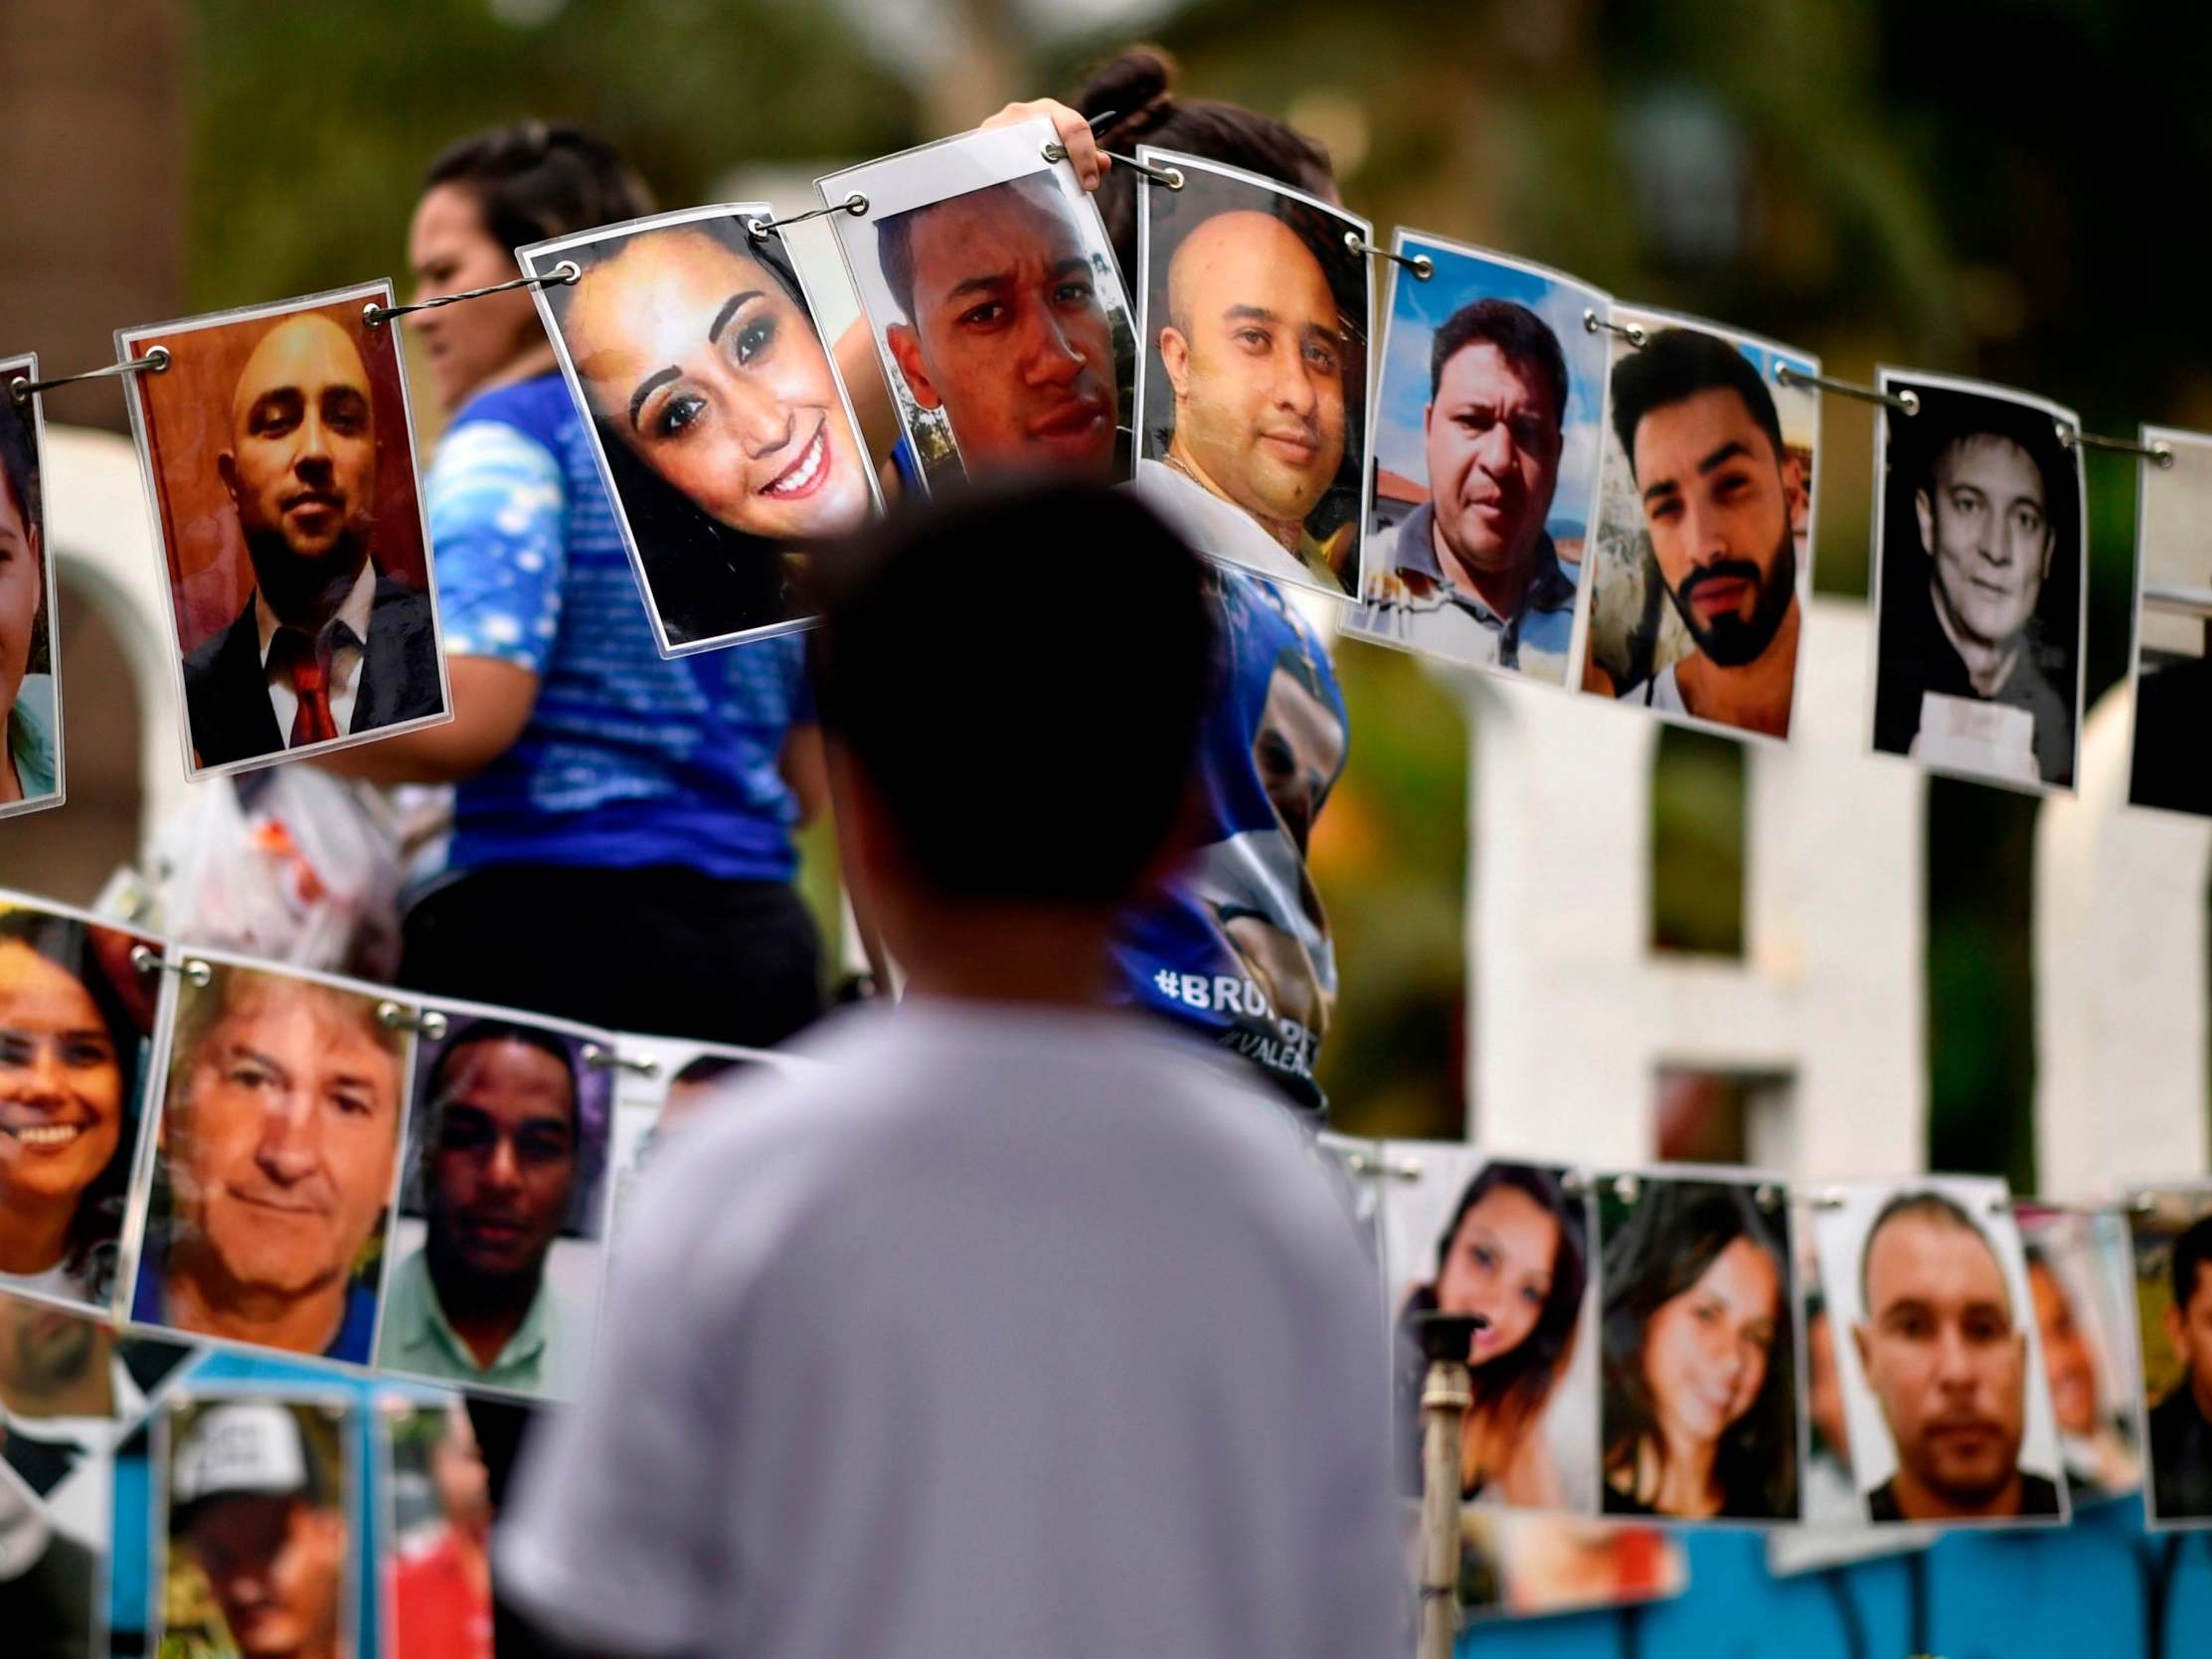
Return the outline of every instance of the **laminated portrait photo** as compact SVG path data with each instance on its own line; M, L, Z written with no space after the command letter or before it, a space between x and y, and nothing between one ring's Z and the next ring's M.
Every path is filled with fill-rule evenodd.
M1462 1503L1588 1515L1597 1508L1598 1359L1591 1290L1596 1276L1592 1205L1576 1173L1561 1167L1496 1160L1465 1144L1393 1140L1382 1143L1381 1158L1396 1171L1383 1195L1381 1232L1388 1303L1394 1323L1395 1460L1402 1492L1415 1497L1422 1489L1420 1399L1426 1367L1416 1322L1424 1312L1479 1316L1467 1356L1473 1395L1462 1440Z
M359 1655L359 1590L366 1565L356 1405L345 1395L291 1386L199 1388L173 1395L154 1415L150 1491L154 1570L149 1587L150 1652L164 1655Z
M1879 751L1910 756L1938 772L2039 793L2075 789L2086 620L2086 510L2079 448L2061 435L2080 429L2073 410L1990 384L1883 367L1877 389L1913 407L1881 409L1877 430L1878 473L1872 606L1876 617L1872 746Z
M624 1033L613 1039L621 1062L613 1069L614 1092L610 1161L614 1191L609 1238L618 1238L630 1198L646 1173L679 1138L721 1117L748 1078L765 1074L795 1074L811 1069L813 1063L777 1052Z
M2135 569L2137 584L2131 669L2133 712L2129 804L2212 817L2212 768L2204 763L2205 744L2212 735L2212 435L2161 427L2143 427L2138 441L2146 448L2163 447L2167 460L2144 456L2139 463Z
M1781 374L1818 375L1819 361L1805 353L1699 319L1614 305L1609 316L1610 364L1600 503L1587 580L1591 589L1583 689L1668 720L1726 735L1787 741L1790 732L1814 550L1813 475L1818 439L1819 396L1809 385Z
M494 1653L494 1565L489 1554L497 1494L473 1420L484 1406L448 1390L379 1386L374 1396L372 1454L376 1461L378 1495L374 1557L382 1641L378 1659L450 1659Z
M1853 1478L1870 1524L2064 1526L2072 1514L2027 1259L2003 1181L1985 1177L1922 1176L1900 1181L1858 1181L1825 1190L1813 1202L1822 1298L1833 1329Z
M134 1203L135 1267L126 1303L131 1324L208 1341L365 1365L371 1359L413 1057L413 1037L381 990L357 982L172 946L178 982L171 1005L161 1097Z
M442 723L451 717L399 338L391 318L369 322L370 309L394 304L390 282L381 281L261 306L115 331L119 360L157 364L125 378L151 516L163 547L190 776L242 769Z
M2023 1200L2015 1206L2067 1483L2075 1507L2133 1496L2142 1488L2142 1461L2134 1404L2141 1391L2136 1375L2135 1302L2128 1232L2122 1216L2110 1210L2061 1209Z
M942 480L1044 474L1104 484L1128 478L1134 340L1129 303L1099 212L1059 148L1052 122L1041 118L934 142L818 179L824 205L859 204L829 216L892 394L903 436L894 458L902 483L925 493Z
M1138 194L1137 494L1202 554L1334 599L1356 600L1362 572L1362 482L1368 458L1367 361L1373 309L1372 223L1259 174L1141 145L1135 159L1181 182L1145 184Z
M604 1268L605 1212L609 1191L614 1039L603 1033L499 1009L439 1000L444 1032L420 1042L399 1222L395 1229L376 1363L384 1372L530 1398L573 1398L580 1391L596 1326Z
M1802 1445L1794 1262L1787 1189L1775 1177L1680 1166L1657 1172L1598 1175L1601 1507L1609 1515L1717 1523L1787 1523L1802 1516Z
M14 387L38 381L38 359L31 354L0 359L0 818L62 804L66 793L60 680L56 658L58 584L55 555L47 535L43 505L43 407L37 394L14 395Z
M1591 527L1596 516L1608 360L1605 338L1584 326L1586 311L1604 315L1610 301L1603 293L1557 271L1401 228L1394 236L1365 508L1367 535L1359 605L1342 623L1348 633L1453 664L1488 669L1559 687L1570 684Z
M138 1160L146 1097L153 1091L152 1051L162 998L161 941L41 899L0 891L0 1293L105 1313L115 1294L128 1200Z
M1537 1618L1643 1604L1679 1596L1690 1586L1689 1559L1683 1543L1659 1526L1559 1515L1535 1515L1472 1507L1461 1510L1457 1606L1465 1621Z
M522 270L541 281L533 294L591 437L663 656L713 648L805 627L812 610L800 591L808 543L855 532L879 511L876 478L802 279L765 202L711 206L639 219L516 249Z
M2153 1530L2212 1528L2212 1184L2199 1182L2149 1188L2133 1193L2126 1213L2132 1244L2140 1383L2137 1405L2143 1418L2146 1520Z

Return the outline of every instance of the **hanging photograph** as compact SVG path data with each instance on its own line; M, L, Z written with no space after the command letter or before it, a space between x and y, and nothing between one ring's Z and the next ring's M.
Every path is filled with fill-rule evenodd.
M391 284L381 281L269 305L115 331L118 359L165 363L125 376L131 421L163 550L191 776L258 765L448 721L450 709L398 332L390 318L372 327L365 308L393 304Z
M2023 1201L2015 1206L2067 1484L2075 1507L2134 1495L2141 1487L2142 1465L2133 1404L2140 1391L2134 1372L2134 1297L2128 1233L2122 1216L2110 1211L2062 1210Z
M2132 1241L2141 1383L2140 1403L2146 1433L2146 1505L2149 1525L2157 1529L2212 1527L2212 1185L2199 1183L2155 1189L2135 1195L2127 1216Z
M36 394L17 399L8 389L40 378L35 354L0 359L0 818L63 803L66 787L55 622L58 582L43 510L43 407Z
M1565 1168L1493 1160L1463 1143L1382 1142L1382 1159L1405 1173L1390 1182L1383 1201L1384 1271L1395 1322L1396 1459L1402 1490L1410 1496L1422 1491L1420 1397L1426 1368L1416 1322L1426 1312L1480 1316L1467 1355L1474 1394L1462 1440L1461 1501L1526 1509L1590 1513L1597 1503L1598 1357L1588 1292L1594 1275L1591 1209L1577 1178Z
M1522 1514L1470 1507L1460 1511L1460 1544L1456 1598L1462 1620L1532 1618L1643 1604L1680 1595L1690 1586L1690 1563L1682 1542L1657 1526L1563 1516Z
M604 1272L603 1240L611 1124L612 1038L572 1026L440 1001L446 1032L420 1044L407 1164L376 1361L385 1372L530 1397L572 1398L580 1391L592 1344Z
M1367 452L1367 361L1372 309L1371 222L1257 174L1142 145L1135 159L1183 180L1179 188L1147 182L1138 192L1139 325L1136 492L1201 553L1338 599L1357 599L1362 566L1362 484Z
M381 1389L376 1396L376 1440L380 1498L376 1555L383 1630L382 1659L491 1659L495 1651L491 1535L495 1519L493 1482L476 1434L470 1403L460 1394L426 1388L415 1393Z
M1660 1174L1599 1175L1602 1507L1606 1514L1704 1521L1789 1522L1801 1516L1799 1390L1791 1241L1787 1189L1775 1178L1688 1171L1687 1166Z
M810 1069L808 1063L780 1053L624 1033L615 1039L625 1064L616 1068L610 1156L614 1193L609 1235L618 1238L632 1193L646 1172L678 1134L685 1134L719 1116L719 1109L748 1078L763 1073L798 1073Z
M1588 566L1591 591L1583 688L1675 722L1722 733L1787 741L1793 711L1805 611L1812 591L1813 472L1818 437L1819 396L1807 385L1783 383L1778 369L1817 375L1817 358L1719 325L1658 311L1613 306L1610 316L1611 369L1597 528Z
M357 1595L364 1565L353 1410L344 1397L245 1391L173 1397L155 1416L152 1499L158 1565L152 1584L152 1651L164 1659L272 1655L350 1659L356 1654Z
M1043 472L1106 483L1128 477L1134 335L1119 273L1099 213L1068 162L1045 157L1058 144L1051 121L1040 119L941 140L824 177L817 182L825 205L838 206L858 194L866 209L829 215L897 407L903 438L893 459L905 484L925 492L942 480Z
M2212 739L2212 435L2159 427L2143 427L2139 440L2145 447L2163 444L2171 460L2163 466L2146 456L2139 461L2135 568L2137 584L2132 667L2133 718L2129 804L2212 817L2212 767L2205 764L2206 746Z
M1605 338L1584 326L1585 311L1607 312L1608 297L1569 276L1403 228L1394 237L1365 513L1367 541L1360 606L1344 618L1347 632L1448 662L1512 673L1563 687L1569 680L1589 531L1596 513L1608 357ZM1407 261L1429 260L1427 276Z
M353 982L195 952L180 954L165 1082L142 1209L143 1227L129 1306L132 1322L209 1339L365 1364L372 1352L408 1079L411 1035L382 1016L383 996Z
M1878 390L1915 403L1915 414L1885 406L1876 432L1882 471L1878 488L1872 606L1877 620L1873 748L1912 757L1936 771L2036 792L2074 789L2086 620L2086 514L2079 449L2060 436L2079 427L2073 410L1989 384L1885 368L1878 372Z
M151 1046L162 988L161 942L32 897L0 891L0 1292L103 1311L113 1298L119 1267L119 1247L140 1140ZM132 951L149 951L154 963L141 969Z
M637 220L516 249L521 269L540 280L535 299L589 432L664 656L703 650L803 627L812 615L800 591L808 542L853 532L879 511L875 476L800 275L766 203L711 206ZM567 263L579 271L574 281L553 280Z
M2001 1179L1925 1175L1907 1180L1851 1182L1822 1194L1814 1223L1823 1299L1833 1326L1854 1480L1872 1524L2065 1524L2071 1514L2033 1296L2020 1238Z

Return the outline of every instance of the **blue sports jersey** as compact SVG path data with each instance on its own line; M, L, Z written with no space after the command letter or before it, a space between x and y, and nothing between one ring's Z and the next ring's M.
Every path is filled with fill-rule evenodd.
M530 721L515 746L455 790L454 829L444 862L452 873L508 862L621 868L681 864L722 879L787 881L794 872L797 802L777 767L788 728L814 720L800 636L786 635L676 659L662 659L583 422L561 378L551 375L481 394L462 408L441 439L426 478L425 495L446 652L512 661L541 679Z
M1349 719L1326 648L1309 624L1264 579L1216 566L1217 623L1225 656L1224 684L1207 714L1202 739L1205 844L1162 900L1126 917L1114 953L1127 1000L1191 1026L1267 1071L1294 1099L1318 1111L1326 1108L1312 1069L1336 996L1336 973L1327 919L1305 866L1309 830L1343 768Z

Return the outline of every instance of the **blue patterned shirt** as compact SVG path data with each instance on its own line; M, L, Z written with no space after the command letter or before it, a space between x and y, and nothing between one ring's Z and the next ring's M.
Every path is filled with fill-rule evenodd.
M527 727L513 747L455 789L454 830L445 858L449 872L513 862L623 869L675 863L727 880L788 880L796 867L791 833L799 808L777 765L789 727L814 720L800 636L783 636L676 659L661 658L587 433L561 378L552 375L482 394L462 408L440 441L426 480L425 495L446 652L508 661L537 675L541 686Z

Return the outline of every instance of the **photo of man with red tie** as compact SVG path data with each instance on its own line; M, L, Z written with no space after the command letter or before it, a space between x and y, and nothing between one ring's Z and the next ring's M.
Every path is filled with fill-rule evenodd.
M431 600L422 571L413 465L395 363L384 366L383 410L370 360L394 355L389 323L370 328L357 303L286 307L188 333L136 331L140 353L164 344L172 367L138 379L177 383L138 387L146 415L142 430L176 576L183 683L196 764L204 769L284 758L310 747L444 716L446 703ZM244 563L253 582L240 602Z

